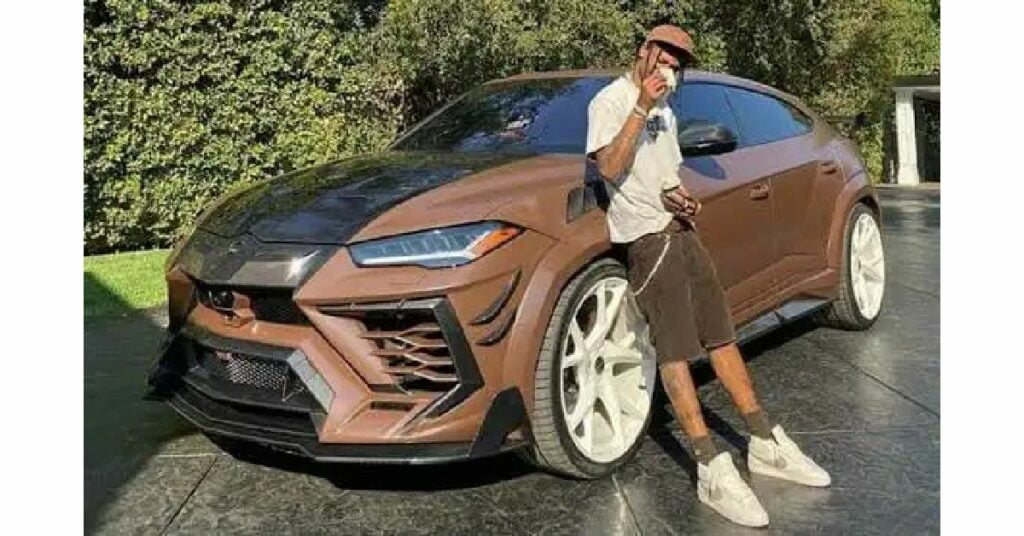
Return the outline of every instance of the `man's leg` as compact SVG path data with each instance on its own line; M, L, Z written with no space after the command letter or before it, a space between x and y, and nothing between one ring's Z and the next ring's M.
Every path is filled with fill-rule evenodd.
M712 441L701 411L696 389L688 363L702 352L690 285L685 278L678 277L686 273L686 264L679 242L677 225L669 228L668 243L663 237L654 243L663 246L638 257L642 260L664 252L661 272L655 274L644 292L636 296L649 323L652 340L657 351L661 378L681 426L690 441L697 464L697 495L699 500L732 521L748 526L765 526L768 522L768 516L747 483L740 476L729 452L719 452ZM630 284L637 285L637 280L646 280L648 271L636 273ZM651 264L640 262L632 266L642 266ZM644 253L642 248L633 251Z
M693 446L695 456L700 463L707 464L717 455L718 451L710 437L708 429L702 414L694 382L691 375L688 362L683 360L664 363L660 365L661 379L683 430Z
M696 312L695 324L699 331L701 343L707 348L714 371L726 389L745 420L752 434L765 439L772 438L771 427L757 400L749 373L736 344L736 335L725 293L710 255L694 231L683 231L678 236L692 283L693 307Z
M829 474L801 451L780 426L776 427L770 423L757 401L748 370L735 343L731 343L708 351L716 374L729 393L734 403L744 418L752 434L748 450L748 467L752 472L789 480L811 486L828 486L831 481Z
M768 516L753 492L740 475L728 453L719 453L712 441L701 411L696 391L687 360L665 362L660 365L661 378L682 427L693 446L695 456L698 462L697 498L731 521L748 526L763 526L768 524Z
M752 434L765 439L772 439L772 427L758 402L747 367L738 348L734 342L725 345L709 350L710 360L715 373L731 397L734 403L746 422Z
M674 235L681 244L682 260L689 276L695 324L698 330L700 342L708 349L713 369L746 421L752 433L748 450L748 466L752 472L778 477L814 486L827 486L830 481L829 475L802 452L788 437L780 426L772 426L758 403L749 373L736 344L736 335L727 301L710 254L702 245L696 233L691 230Z

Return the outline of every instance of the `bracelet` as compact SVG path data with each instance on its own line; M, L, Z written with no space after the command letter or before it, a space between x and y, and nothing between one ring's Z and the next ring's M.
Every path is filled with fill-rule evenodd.
M645 112L638 106L640 105L635 104L633 108L632 113L636 115L640 118L644 120L646 120L647 116L647 112Z

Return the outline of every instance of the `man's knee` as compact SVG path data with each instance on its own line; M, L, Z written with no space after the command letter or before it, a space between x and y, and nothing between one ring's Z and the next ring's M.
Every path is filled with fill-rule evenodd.
M680 375L687 378L690 376L689 364L687 360L682 358L678 359L667 359L659 364L659 369L662 374L663 381L677 377Z
M705 344L710 358L729 356L730 355L740 355L738 347L734 339L729 339L722 341L713 341Z

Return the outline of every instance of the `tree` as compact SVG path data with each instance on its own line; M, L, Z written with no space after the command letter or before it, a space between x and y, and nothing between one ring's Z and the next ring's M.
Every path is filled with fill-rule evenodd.
M692 33L703 67L754 79L796 94L827 116L867 112L871 125L856 135L875 178L881 167L881 123L893 106L889 85L895 75L928 73L939 67L938 0L746 0L738 3L715 0L384 0L207 1L157 0L85 0L85 249L93 252L167 245L187 229L203 206L228 189L316 163L386 147L401 130L466 89L487 80L529 71L629 65L646 30L659 23L676 23Z

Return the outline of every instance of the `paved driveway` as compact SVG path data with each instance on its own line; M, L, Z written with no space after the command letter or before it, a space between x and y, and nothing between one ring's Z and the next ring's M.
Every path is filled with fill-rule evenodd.
M741 532L698 503L694 491L695 466L678 442L678 433L665 408L659 409L651 435L636 458L610 479L578 483L535 471L511 456L438 467L316 466L295 460L263 457L243 462L224 453L162 405L141 401L143 374L161 330L159 313L86 325L85 344L85 525L88 532L127 534L294 533L373 534L671 534ZM834 477L831 489L810 489L757 478L751 483L771 515L771 531L790 533L906 533L939 532L939 194L937 190L886 190L882 191L889 284L883 314L870 332L852 333L803 325L776 334L745 348L764 405ZM745 443L742 424L707 366L695 370L708 419L720 442L738 454Z

